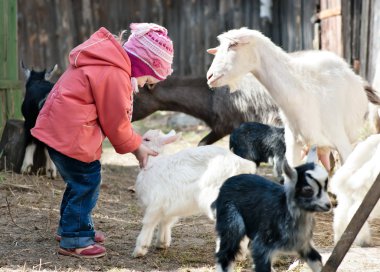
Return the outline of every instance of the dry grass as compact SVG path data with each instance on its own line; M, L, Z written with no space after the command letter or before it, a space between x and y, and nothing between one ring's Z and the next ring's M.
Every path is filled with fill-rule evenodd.
M107 234L106 244L107 254L104 258L93 260L82 260L56 255L58 244L54 239L54 235L59 215L59 207L64 188L64 183L61 179L51 180L41 176L28 176L7 172L0 172L0 271L129 271L176 271L185 272L214 271L214 257L215 237L213 223L203 216L195 216L179 220L173 229L173 244L168 250L158 250L153 248L145 257L137 259L131 257L136 238L140 230L143 212L137 203L135 196L128 188L134 184L135 178L139 170L136 161L132 161L128 166L112 165L103 165L103 180L100 197L94 213L94 219L96 227ZM315 233L315 244L320 249L325 250L333 246L332 223L332 213L318 215ZM204 127L198 130L184 132L182 139L172 149L179 149L196 144L208 132ZM158 120L144 120L144 126L136 124L142 132L151 127L161 126L165 129L169 130L163 121L165 115L152 116ZM277 271L285 271L294 260L294 257L282 257L276 263ZM235 271L251 271L251 259L237 264ZM270 167L261 167L258 173L271 177ZM222 146L228 145L228 138L216 143ZM380 237L380 230L376 229L374 233L375 237Z

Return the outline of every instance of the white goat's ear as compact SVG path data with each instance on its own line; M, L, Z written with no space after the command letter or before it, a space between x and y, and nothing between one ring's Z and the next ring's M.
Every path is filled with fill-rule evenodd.
M318 159L317 146L315 145L313 145L310 149L307 156L306 162L309 163L318 163Z
M26 67L22 59L20 62L21 69L22 69L25 76L27 80L29 79L31 72L31 70Z
M46 72L44 77L46 81L49 81L51 78L55 73L58 69L58 65L56 64L55 63L54 67L47 71Z
M286 158L285 157L283 164L283 172L285 176L285 181L288 180L289 180L294 183L296 183L298 176L297 178L297 173L295 169L289 165Z
M176 135L175 129L174 131L173 129L167 133L166 136L172 136Z
M175 134L177 133L173 130L170 131L170 132L165 135L161 137L160 142L163 145L169 144L174 142L178 140L181 136L182 135L181 133Z
M218 47L213 48L207 49L207 53L212 54L210 55L215 55L217 53Z

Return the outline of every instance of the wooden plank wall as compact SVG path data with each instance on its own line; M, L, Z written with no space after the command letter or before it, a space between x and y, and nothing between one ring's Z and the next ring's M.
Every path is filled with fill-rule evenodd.
M21 103L22 99L21 84L18 77L17 39L17 0L2 0L0 3L0 60L0 135L7 119L12 118L21 118Z
M342 2L342 22L343 44L343 55L347 62L354 66L356 72L362 76L370 82L372 82L375 71L376 63L375 64L380 48L380 32L377 30L380 29L380 1L376 0L348 0Z
M311 49L314 32L310 18L315 13L317 0L273 0L272 6L273 14L271 21L260 17L260 0L123 0L40 0L26 1L18 0L19 4L18 24L19 32L19 53L27 65L39 68L50 67L56 63L63 71L68 63L67 58L69 51L101 26L105 26L112 32L116 34L132 22L154 22L166 26L173 41L175 49L174 70L176 75L183 75L204 76L211 62L212 58L206 54L206 49L217 45L217 35L227 30L244 26L261 30L277 44L287 51L293 51L303 49Z
M319 11L321 35L321 49L332 51L345 58L347 62L351 65L356 72L371 83L375 72L377 55L380 49L380 32L378 30L380 26L380 1L376 0L320 0L320 11Z
M342 30L341 32L342 27L341 4L341 0L321 0L320 5L321 13L320 11L321 27L321 49L330 51L335 52L338 56L343 56L343 49Z
M378 60L380 49L380 30L379 32L380 26L380 1L376 0L372 0L371 3L369 17L370 18L368 27L369 31L368 39L368 43L363 43L368 45L368 51L366 65L366 70L360 72L365 75L366 79L372 82L375 73L376 61Z

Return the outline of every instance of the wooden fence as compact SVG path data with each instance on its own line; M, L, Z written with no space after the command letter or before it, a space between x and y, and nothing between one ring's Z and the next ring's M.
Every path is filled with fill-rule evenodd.
M371 82L373 78L375 71L377 57L380 49L380 1L376 0L357 0L353 1L344 7L350 11L344 12L343 10L343 44L347 45L345 49L344 55L349 63L353 64L358 73Z
M0 3L0 60L0 136L1 134L2 128L8 118L21 118L21 104L22 98L21 83L18 79L17 48L17 21L16 16L17 4L17 0L2 0Z
M371 82L374 76L377 56L380 49L380 33L378 30L380 27L380 1L376 0L320 0L321 8L321 12L321 44L320 48L333 51L342 56L352 65L355 71L366 79Z
M212 58L206 54L206 49L217 45L216 35L233 28L247 27L260 30L273 39L273 41L288 51L312 48L314 29L310 19L316 11L316 0L274 0L272 6L272 20L266 16L260 16L260 0L136 0L71 0L45 0L23 1L19 0L19 14L18 18L19 36L19 53L28 65L39 67L53 66L56 62L62 70L68 65L67 58L69 51L75 46L87 38L102 25L115 34L133 22L153 22L166 26L173 41L175 50L174 65L174 75L183 75L204 76L211 63Z
M153 22L166 26L173 41L175 50L174 67L174 75L204 76L213 59L206 54L206 49L217 45L217 35L227 30L244 26L260 30L288 52L305 49L320 48L334 51L343 56L355 69L358 73L371 82L374 74L375 62L380 45L380 1L376 0L216 0L37 0L30 1L15 0L2 0L1 4L18 2L17 24L18 44L16 39L6 39L6 34L16 30L4 23L11 13L5 7L1 9L3 22L1 27L2 45L15 49L17 43L19 59L23 59L27 66L39 69L59 65L59 76L68 65L68 54L72 48L86 39L102 25L115 34L133 22ZM0 86L0 119L0 127L4 127L4 119L14 116L13 112L18 110L22 99L17 92L13 96L11 87L6 89ZM18 66L18 55L5 51L0 54L3 59L3 68L5 63L14 66L4 69L2 73L10 73L18 70L21 78L23 77ZM266 8L261 3L271 3L269 16ZM12 79L18 87L17 78L13 72ZM7 79L2 75L1 80Z

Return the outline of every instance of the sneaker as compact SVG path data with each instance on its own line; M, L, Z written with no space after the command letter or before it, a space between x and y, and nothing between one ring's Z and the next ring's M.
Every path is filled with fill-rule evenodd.
M62 255L75 257L80 258L98 258L103 257L106 253L106 248L98 244L94 244L83 249L81 248L75 248L71 249L61 248L58 249L58 253Z

